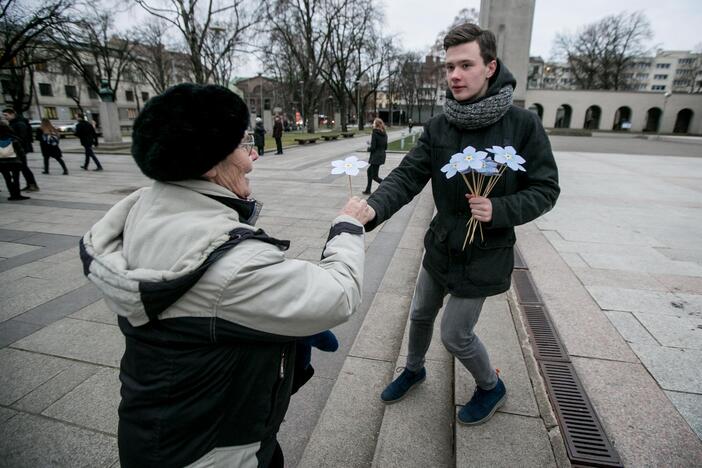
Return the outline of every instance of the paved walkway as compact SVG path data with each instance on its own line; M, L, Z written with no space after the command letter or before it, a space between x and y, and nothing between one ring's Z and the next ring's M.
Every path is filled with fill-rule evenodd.
M665 143L675 157L624 155L627 140L615 141L615 154L556 152L564 191L556 209L535 223L519 228L519 246L579 375L626 466L702 466L702 316L702 201L702 152L702 145ZM533 366L520 317L508 293L489 300L479 330L510 386L509 402L489 424L470 429L455 426L454 410L468 398L471 389L464 371L449 358L436 338L428 362L431 378L403 403L386 408L376 400L379 389L391 378L406 351L406 314L421 253L421 240L432 209L428 191L379 229L366 235L367 255L363 310L338 329L342 350L332 355L315 354L316 376L293 400L280 435L289 466L464 466L490 463L499 466L567 466L559 434ZM80 236L116 201L147 182L127 156L100 156L105 172L82 171L80 154L66 154L71 176L42 175L39 155L29 157L41 189L27 202L7 203L3 186L0 213L0 466L118 466L115 434L119 396L118 367L124 342L105 303L83 276L75 247ZM289 256L317 261L331 220L349 194L345 179L329 175L329 161L365 147L365 139L356 138L287 150L283 157L267 156L257 161L252 178L254 193L265 205L259 225L272 235L292 239ZM400 161L401 155L392 154L380 172L386 173ZM354 180L357 195L365 181L362 175ZM407 446L420 448L407 461Z

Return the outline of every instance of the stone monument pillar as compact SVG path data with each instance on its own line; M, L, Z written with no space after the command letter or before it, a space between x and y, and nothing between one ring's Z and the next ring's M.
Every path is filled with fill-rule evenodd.
M514 104L523 107L525 106L530 46L535 5L535 0L481 0L479 19L480 26L493 32L497 38L497 55L515 77L517 84L514 96Z
M114 101L114 95L108 85L107 80L102 80L101 86L99 93L101 99L100 108L100 124L102 132L103 141L108 145L122 143L122 138L119 119L119 115L116 103Z

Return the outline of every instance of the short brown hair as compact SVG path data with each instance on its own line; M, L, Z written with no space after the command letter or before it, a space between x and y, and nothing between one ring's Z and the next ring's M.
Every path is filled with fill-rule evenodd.
M477 41L480 49L481 56L486 65L491 61L496 59L496 39L494 34L490 30L482 29L477 25L472 23L465 23L451 29L445 37L443 43L444 51L451 47L470 42Z

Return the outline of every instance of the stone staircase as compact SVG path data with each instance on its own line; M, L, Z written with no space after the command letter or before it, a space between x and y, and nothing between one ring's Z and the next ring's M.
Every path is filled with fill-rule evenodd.
M408 313L423 250L422 235L432 215L433 205L430 192L425 191L421 196L393 258L342 368L299 462L298 467L418 467L523 466L546 467L569 466L557 426L544 391L519 314L508 293L487 299L479 322L478 331L508 387L508 401L487 425L468 427L455 423L457 411L472 395L473 381L465 370L443 347L439 334L440 314L437 318L432 343L426 357L427 379L399 403L384 405L378 397L385 387L400 371L405 362L409 329Z

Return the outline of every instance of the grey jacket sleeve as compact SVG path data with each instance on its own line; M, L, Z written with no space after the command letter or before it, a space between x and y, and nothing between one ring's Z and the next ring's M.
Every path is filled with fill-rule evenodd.
M361 302L361 291L363 280L364 252L364 238L360 224L353 217L339 216L332 224L351 223L359 228L359 234L343 232L328 240L323 251L323 259L318 263L285 258L284 253L277 248L254 241L242 243L239 248L237 264L229 265L231 272L224 285L217 309L217 316L263 332L292 336L307 336L326 330L346 321L357 309Z

